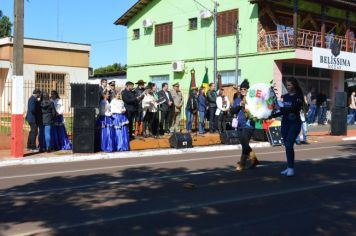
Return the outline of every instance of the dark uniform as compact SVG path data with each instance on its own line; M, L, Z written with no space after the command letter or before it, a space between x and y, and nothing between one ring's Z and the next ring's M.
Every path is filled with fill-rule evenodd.
M129 131L130 139L134 138L133 137L133 123L135 118L138 111L139 99L136 95L134 91L130 91L129 89L125 89L121 94L126 110L126 114L129 121Z

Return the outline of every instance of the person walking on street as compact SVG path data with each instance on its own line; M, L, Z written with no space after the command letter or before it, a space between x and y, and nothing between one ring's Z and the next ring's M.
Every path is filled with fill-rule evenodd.
M173 97L174 108L172 118L172 125L170 129L170 132L180 132L181 111L183 104L183 97L182 93L179 89L179 83L175 83L174 85L173 83L173 90L171 91L172 99Z
M217 99L216 86L214 83L210 83L209 86L210 89L209 90L207 94L207 98L209 109L209 132L211 133L215 133L217 128L215 120L215 115L217 107L216 100Z
M282 105L279 112L273 115L275 117L282 116L281 127L281 132L283 139L286 153L287 161L287 168L280 173L289 177L290 177L295 175L294 164L295 157L294 148L294 144L296 139L300 132L302 123L300 115L301 110L303 106L304 100L302 91L296 79L294 78L287 78L286 85L288 93L283 96L283 100Z
M36 141L38 134L39 126L41 122L42 117L40 105L40 101L39 100L41 95L41 91L38 89L34 89L33 93L29 99L28 100L27 109L26 120L29 124L30 128L30 131L28 136L27 147L28 150L34 152L38 151L36 143Z
M171 122L171 115L174 107L173 106L173 98L171 94L168 90L168 85L167 83L163 83L162 86L162 90L158 93L159 97L159 99L164 99L164 101L160 106L160 111L161 115L160 120L160 129L161 135L164 135L164 133L170 133L169 129Z

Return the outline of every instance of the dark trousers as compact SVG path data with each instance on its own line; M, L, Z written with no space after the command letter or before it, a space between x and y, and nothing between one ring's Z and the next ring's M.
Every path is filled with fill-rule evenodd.
M286 153L288 168L294 168L294 161L295 157L294 148L294 143L301 129L301 122L296 121L290 122L292 121L282 121L281 128L281 132L283 139Z
M168 132L169 132L169 131L171 116L171 111L169 110L167 111L160 111L161 117L159 124L160 124L160 132L163 136L164 132Z
M135 117L135 122L142 122L143 120L143 112L144 111L140 110L136 112Z
M135 116L136 118L137 111L127 111L127 113L126 114L129 121L129 132L130 140L133 136L133 127Z
M146 117L147 120L150 133L155 136L158 135L158 131L159 117L159 113L157 112L147 112Z
M219 132L221 133L226 131L226 114L223 113L223 111L220 115L216 116L216 122L218 129Z
M253 134L254 130L253 128L238 128L238 135L242 148L242 155L249 155L252 150L252 149L250 146L250 141Z
M27 148L30 149L34 149L38 148L36 146L36 139L38 134L38 130L39 128L37 124L32 122L28 124L30 125L30 131L28 137Z
M209 131L212 132L216 132L216 126L215 113L217 108L215 107L209 107Z

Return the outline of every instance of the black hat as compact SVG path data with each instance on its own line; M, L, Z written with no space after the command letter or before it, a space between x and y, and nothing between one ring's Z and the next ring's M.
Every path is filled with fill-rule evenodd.
M109 81L109 85L115 85L115 81L111 81L110 83Z
M250 85L249 87L249 81L246 79L240 84L240 88L244 88L249 89Z
M130 81L127 81L126 84L126 86L130 85L134 85L134 83Z
M33 92L33 94L41 94L41 93L40 89L34 89Z
M137 81L135 84L140 85L145 85L143 84L147 83L142 80Z

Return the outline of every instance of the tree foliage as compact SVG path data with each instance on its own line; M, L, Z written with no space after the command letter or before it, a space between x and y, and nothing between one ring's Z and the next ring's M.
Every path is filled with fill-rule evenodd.
M107 67L101 67L94 70L95 75L96 74L99 74L113 72L119 72L126 71L127 67L127 65L122 65L119 63L114 63L114 64L106 66Z
M2 11L0 9L0 38L4 37L8 37L11 36L11 32L12 24L9 18L9 17L3 15Z

